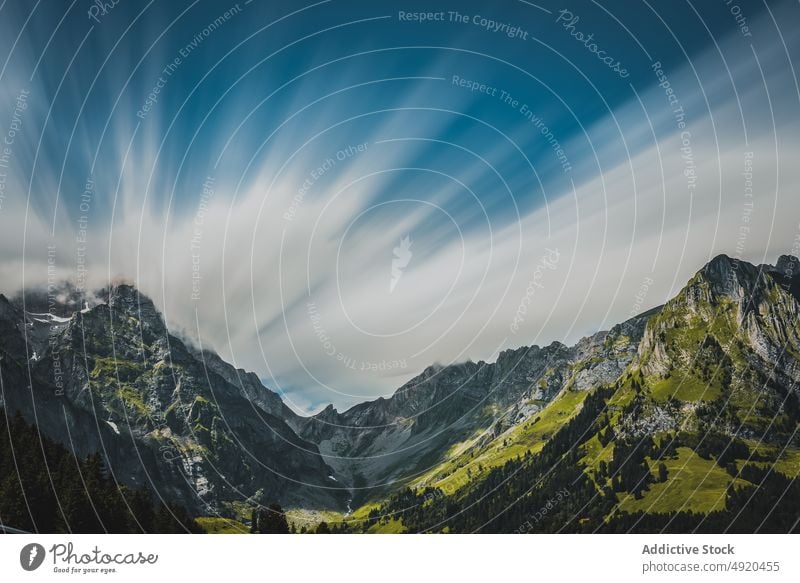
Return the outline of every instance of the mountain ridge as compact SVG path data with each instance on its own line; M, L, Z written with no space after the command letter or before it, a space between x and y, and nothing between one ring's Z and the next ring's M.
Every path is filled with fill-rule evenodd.
M674 297L648 320L635 358L614 383L597 385L584 392L564 390L536 418L467 445L417 481L358 513L351 527L368 532L676 532L792 532L800 523L797 476L800 472L800 397L797 378L800 355L800 306L798 302L796 258L786 255L774 266L756 266L722 255L700 269Z
M602 444L611 433L623 444L654 434L717 432L748 443L762 432L773 440L786 436L796 412L789 400L800 377L800 272L797 258L785 254L773 265L753 265L721 254L705 264L669 302L568 346L560 342L503 350L495 360L428 366L388 397L362 402L340 412L332 405L307 418L294 412L253 373L234 367L212 351L188 345L172 334L154 303L130 284L116 284L94 293L92 307L66 287L59 303L33 289L10 301L0 293L0 371L4 386L2 406L20 411L52 438L65 443L77 438L78 453L105 452L110 468L135 486L148 485L200 513L235 513L240 506L257 506L276 501L290 507L343 511L391 499L400 488L449 488L448 496L466 496L503 465L549 451L546 445L579 419L587 403L597 406L596 394L602 387L613 387L602 427L581 447L588 448L582 472L598 485L606 479L601 468L613 461ZM61 390L52 378L55 369L62 370ZM754 392L752 383L763 383L769 390Z

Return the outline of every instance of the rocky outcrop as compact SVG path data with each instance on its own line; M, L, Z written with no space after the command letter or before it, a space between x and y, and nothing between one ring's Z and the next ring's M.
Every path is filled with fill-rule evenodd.
M690 366L695 359L694 346L685 333L681 338L680 330L693 329L695 336L710 335L737 359L746 359L747 368L755 369L768 376L779 376L785 384L800 381L798 358L800 354L800 306L798 302L800 286L800 273L797 268L798 259L788 256L781 257L775 266L757 266L722 255L715 258L695 275L681 292L666 305L660 314L649 322L639 350L642 369L646 374L664 376L672 369Z

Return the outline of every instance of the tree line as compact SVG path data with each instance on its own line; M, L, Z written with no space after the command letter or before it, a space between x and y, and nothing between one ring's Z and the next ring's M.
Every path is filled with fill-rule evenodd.
M43 436L36 427L27 423L19 413L9 418L4 409L0 409L0 524L29 532L54 533L202 533L202 529L182 506L160 501L156 502L147 490L129 487L117 482L98 452L80 460L62 445Z

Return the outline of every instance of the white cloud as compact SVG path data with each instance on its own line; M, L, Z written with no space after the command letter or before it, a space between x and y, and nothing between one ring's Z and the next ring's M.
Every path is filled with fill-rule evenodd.
M122 169L120 209L112 228L99 220L89 227L90 276L96 286L119 274L134 280L165 312L171 326L214 347L235 365L258 372L277 390L286 388L289 405L304 411L332 401L340 407L390 392L431 363L493 358L499 349L558 340L569 342L628 318L644 278L652 278L643 307L655 306L671 296L713 255L723 252L761 263L789 250L798 232L800 142L783 132L777 152L771 126L764 121L764 91L751 82L739 96L745 110L756 109L761 120L748 145L735 138L740 104L732 99L714 105L713 116L695 114L690 129L698 186L688 189L680 138L658 86L642 95L660 139L655 146L635 100L613 112L627 136L638 136L631 160L624 159L559 196L548 193L549 203L510 224L490 223L458 232L459 221L435 220L463 190L456 185L416 196L426 202L373 206L375 192L384 192L413 151L374 141L399 135L435 136L438 129L421 120L409 127L407 116L382 123L367 139L367 150L339 161L312 184L300 203L294 200L299 186L333 152L312 143L273 183L279 160L273 151L258 180L234 198L227 184L217 184L202 217L192 211L165 218L141 203L142 167L151 168L156 149ZM57 245L61 277L74 276L76 242L72 225L60 225L51 240L48 224L16 198L7 200L0 216L0 275L6 292L47 281L47 244ZM412 256L394 292L389 287L394 247L407 235L413 240ZM621 147L615 122L608 117L588 130L598 151ZM753 208L746 220L743 169L747 151L753 151ZM556 269L536 270L547 249L559 250ZM689 88L692 74L685 69L672 75L676 86ZM516 332L511 325L527 293L530 304ZM199 301L193 301L193 265L200 265ZM703 103L685 90L684 106L699 112ZM705 70L704 86L715 87L725 82L722 72L713 77ZM283 218L289 208L294 208L293 220ZM478 161L464 173L475 175ZM534 277L541 287L527 288Z

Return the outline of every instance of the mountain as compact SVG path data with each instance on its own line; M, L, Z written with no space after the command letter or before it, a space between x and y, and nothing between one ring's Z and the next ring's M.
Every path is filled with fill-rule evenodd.
M97 292L88 301L67 284L53 291L29 290L11 300L0 295L0 363L4 385L2 407L20 412L50 438L71 446L79 456L102 451L112 472L131 486L145 486L200 513L217 513L234 501L252 505L277 501L286 506L340 510L381 496L446 459L451 447L474 435L486 435L531 417L569 384L582 389L616 378L631 360L644 328L645 316L585 339L571 349L557 342L543 348L532 346L502 352L495 363L481 362L429 367L388 398L360 404L341 414L330 407L310 419L296 415L252 373L232 367L212 351L194 349L170 333L154 303L129 284L115 285Z
M252 373L231 366L213 352L188 346L170 332L152 302L130 285L114 285L93 295L90 306L67 285L56 294L30 290L11 300L0 295L0 351L1 407L22 414L49 438L67 445L81 457L99 451L113 474L132 487L147 487L199 514L234 516L245 522L251 509L276 502L289 509L293 522L327 520L335 530L471 532L725 530L751 531L759 527L785 533L800 515L795 481L800 465L798 382L800 378L800 270L797 258L782 256L775 266L757 266L722 255L705 265L675 297L662 306L568 346L558 342L503 351L495 361L430 366L387 398L361 403L341 413L331 406L311 418L296 415Z
M800 357L800 276L797 258L783 256L775 266L756 266L721 255L700 270L677 296L648 317L634 356L617 380L600 382L583 392L569 385L531 421L506 429L487 443L477 443L454 456L419 481L359 515L361 529L398 531L495 532L586 532L795 531L800 523L800 456L798 380Z
M154 304L130 285L115 285L97 293L97 305L82 308L67 288L50 293L31 291L11 301L0 295L0 365L3 386L1 406L10 411L18 411L50 438L64 444L81 457L101 451L111 472L128 485L153 488L159 495L199 512L214 513L226 501L250 499L252 504L277 500L286 505L309 504L333 508L343 508L347 493L332 487L331 472L315 445L300 438L285 421L286 407L252 375L232 367L211 353L199 353L170 333Z
M302 437L317 444L336 470L339 479L354 490L354 505L379 497L396 486L421 477L433 467L450 459L454 447L472 448L535 416L555 397L567 389L584 391L594 386L616 380L634 357L647 320L655 310L613 328L584 339L571 348L557 342L545 347L533 346L503 351L494 363L469 362L447 366L431 366L397 390L391 397L359 404L340 414L331 406L311 418L298 418L290 422Z

